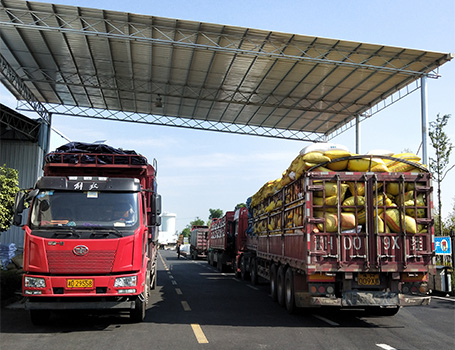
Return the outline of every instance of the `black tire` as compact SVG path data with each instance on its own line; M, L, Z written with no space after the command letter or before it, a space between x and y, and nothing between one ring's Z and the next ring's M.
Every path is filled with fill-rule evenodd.
M285 291L284 289L285 297L285 306L288 313L291 314L295 313L296 309L295 300L294 277L294 274L291 268L286 269L285 280Z
M146 292L144 290L144 293L139 296L136 297L135 304L135 308L130 310L130 321L133 323L139 323L143 321L145 317L146 311L146 301L145 296Z
M45 325L49 323L50 318L51 314L50 310L30 310L30 318L33 325L38 326Z
M241 275L241 279L245 281L246 280L249 278L249 274L247 265L245 260L246 260L244 256L243 255L240 259L240 265Z
M218 271L220 272L224 272L224 268L223 264L221 260L221 256L219 253L217 257L217 262L216 266Z
M273 262L272 265L270 267L270 294L272 298L273 301L277 301L277 267Z
M251 284L254 286L258 284L258 277L257 266L257 262L256 258L251 258L250 263L250 276Z
M285 267L281 264L277 272L277 300L279 304L279 305L284 306L285 304Z

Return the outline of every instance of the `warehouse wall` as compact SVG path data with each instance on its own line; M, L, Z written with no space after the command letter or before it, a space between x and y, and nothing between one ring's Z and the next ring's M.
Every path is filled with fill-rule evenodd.
M42 175L44 152L38 143L34 143L25 141L5 140L0 140L0 164L15 169L19 171L19 188L32 188L38 177ZM0 244L6 244L15 243L17 248L21 250L23 246L24 235L23 230L19 227L12 226L9 230L1 233L0 240ZM25 218L27 213L24 213Z

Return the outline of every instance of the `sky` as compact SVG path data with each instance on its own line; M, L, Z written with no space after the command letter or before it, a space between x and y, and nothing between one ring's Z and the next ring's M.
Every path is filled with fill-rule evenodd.
M72 141L91 142L105 140L107 145L135 150L148 158L150 162L155 158L158 163L158 188L163 200L163 210L177 215L176 230L181 231L195 218L208 219L210 209L233 210L236 204L244 202L266 182L278 178L308 142L295 141L176 128L54 115L52 126ZM455 0L434 1L420 0L371 0L367 1L303 0L235 0L225 1L209 0L157 1L53 0L44 2L117 11L252 28L281 32L448 53L455 53ZM361 123L361 154L376 149L387 149L398 154L405 150L418 151L421 140L421 94L417 91ZM440 68L440 79L427 79L428 122L435 121L437 114L451 114L452 118L444 131L455 146L455 58ZM442 184L443 219L451 213L455 205L455 169L453 169ZM355 129L352 128L329 141L344 145L355 152ZM12 108L16 107L16 100L4 87L0 85L0 101ZM53 131L51 138L50 150L68 142ZM429 157L435 157L430 144L428 151ZM455 163L455 150L451 158L451 164ZM38 118L32 113L24 113L33 118Z

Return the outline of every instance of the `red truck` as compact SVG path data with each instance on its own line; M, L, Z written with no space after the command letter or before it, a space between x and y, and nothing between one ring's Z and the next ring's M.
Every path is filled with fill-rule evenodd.
M45 159L44 174L29 193L19 192L16 198L15 225L21 225L24 200L31 201L27 223L22 227L25 232L24 249L24 272L22 288L26 309L30 310L31 320L36 324L46 322L52 310L82 309L87 310L121 310L129 312L132 322L139 322L144 319L150 292L156 286L156 267L158 228L160 224L161 198L157 193L156 166L149 165L146 158L131 151L123 151L104 145L94 145L79 143L70 143L47 155Z
M201 258L205 259L207 257L208 241L208 226L193 226L191 230L190 237L190 254L192 259L195 260Z
M253 284L257 283L258 275L270 282L271 297L291 313L298 307L311 307L330 306L344 308L359 308L376 315L393 316L403 305L424 305L429 303L430 297L426 296L428 275L434 264L434 234L432 214L432 195L431 174L422 166L390 157L385 157L394 162L403 162L415 170L411 172L365 172L318 170L316 166L306 171L297 179L281 187L277 186L264 199L248 200L251 219L244 249L239 250L237 260L244 276L249 273ZM239 213L238 227L230 230L240 232L247 219ZM360 156L342 158L338 161L357 161Z
M233 211L228 211L222 218L214 219L211 224L209 231L208 263L216 267L220 271L225 271L231 268L238 276L240 273L240 267L238 259L246 248L246 235L248 222L247 221L248 211L246 207ZM246 278L245 269L244 267L242 276Z

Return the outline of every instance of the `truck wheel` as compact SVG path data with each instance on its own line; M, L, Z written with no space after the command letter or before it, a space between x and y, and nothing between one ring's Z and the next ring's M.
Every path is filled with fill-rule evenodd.
M30 310L30 317L32 324L36 326L45 325L49 322L51 314L52 313L48 310Z
M257 262L256 258L252 258L250 261L250 274L251 284L255 286L256 285L258 284L258 277L257 266Z
M279 304L279 305L284 306L285 302L285 291L284 293L285 287L285 268L282 264L278 269L277 276L277 300Z
M295 300L294 279L294 274L291 268L286 269L285 280L285 305L286 309L289 314L293 314L294 313L296 308L295 304Z
M272 265L270 267L270 293L273 301L277 301L277 267L273 262Z
M248 279L249 275L248 270L248 266L247 268L245 259L246 260L244 256L243 255L240 259L240 265L241 275L241 279L244 280L244 281Z
M219 254L217 261L217 269L219 272L223 272L224 268L223 267L223 263L222 263L220 255Z
M130 321L133 323L138 323L143 321L145 317L146 311L146 300L144 296L146 294L146 290L141 295L137 296L135 302L135 308L130 310Z

